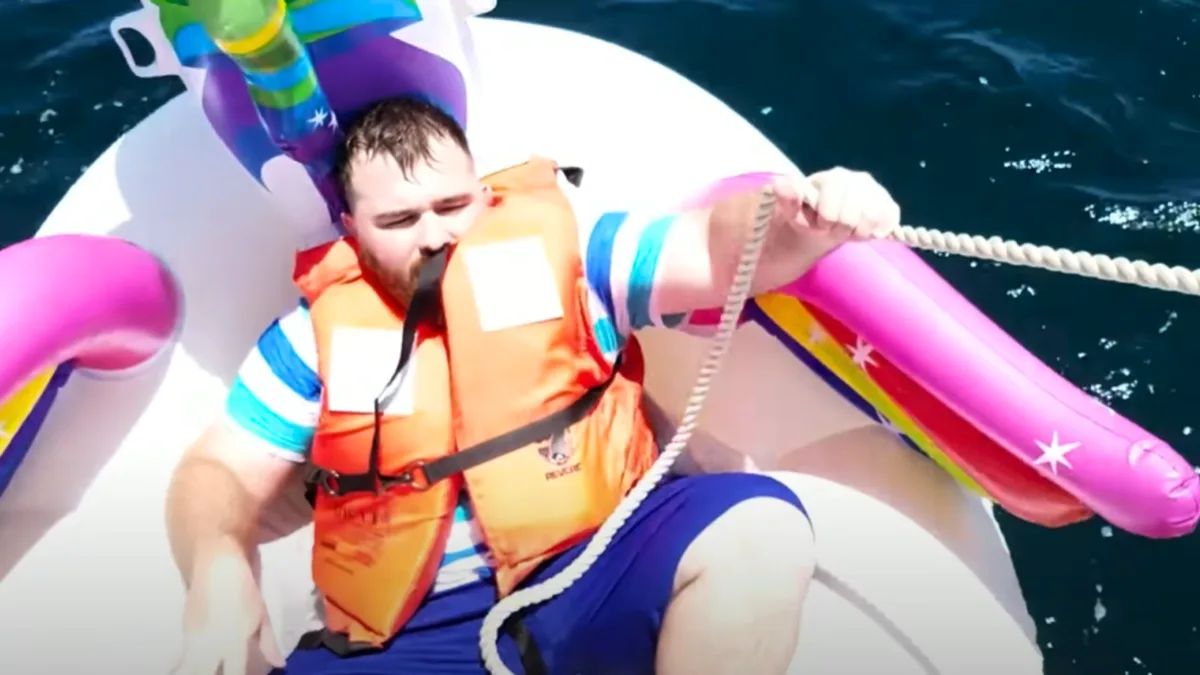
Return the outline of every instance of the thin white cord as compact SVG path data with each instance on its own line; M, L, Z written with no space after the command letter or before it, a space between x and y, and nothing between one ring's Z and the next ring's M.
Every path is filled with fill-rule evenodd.
M493 675L515 675L502 663L497 646L500 630L506 620L524 608L545 602L560 594L581 578L605 550L620 528L671 468L683 452L694 430L710 389L710 384L731 344L738 319L749 296L754 275L775 205L775 194L767 189L760 203L751 235L744 245L711 347L699 371L675 434L658 459L597 531L580 555L558 574L541 583L514 593L497 603L484 619L480 632L480 646L485 667ZM987 238L902 225L889 236L912 247L970 257L1195 295L1200 295L1200 271L1077 251L1025 244L993 237Z
M557 575L541 583L519 591L501 600L485 617L480 632L480 646L485 666L492 675L513 675L500 658L497 645L500 629L508 618L526 607L545 602L560 594L582 577L603 552L621 527L670 469L685 449L696 426L713 378L731 344L738 319L750 294L753 278L769 226L775 203L775 193L768 188L760 202L751 234L743 248L710 350L701 366L678 428L658 459L592 537L582 553Z

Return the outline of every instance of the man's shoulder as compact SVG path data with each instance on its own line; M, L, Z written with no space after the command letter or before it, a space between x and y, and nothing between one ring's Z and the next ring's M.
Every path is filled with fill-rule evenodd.
M241 366L230 390L226 405L226 416L247 431L285 453L288 458L300 461L307 451L319 412L322 384L317 373L315 341L306 304L299 303L294 307L281 314L265 329Z
M317 351L311 316L307 302L301 299L297 304L279 315L263 330L247 361L247 365L260 361L277 377L299 393L307 394L319 386Z

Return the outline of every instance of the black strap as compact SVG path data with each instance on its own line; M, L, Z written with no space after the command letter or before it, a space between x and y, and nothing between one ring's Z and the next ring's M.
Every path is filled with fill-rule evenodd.
M401 351L394 371L381 391L374 401L374 425L367 473L343 475L315 466L306 479L305 497L314 507L317 489L324 489L332 494L343 494L355 492L377 492L390 484L413 480L412 476L382 477L380 473L380 423L383 410L398 388L398 379L411 357L420 324L430 318L430 311L441 307L441 281L445 271L449 249L444 247L424 262L418 273L416 286L402 330Z
M559 167L559 169L563 174L567 181L577 188L581 186L584 172L582 168L573 166L568 167Z
M544 661L532 635L521 616L522 612L507 619L502 629L515 642L525 675L548 675L549 671Z
M325 648L342 658L381 652L383 648L364 642L352 642L346 634L338 633L323 628L303 634L296 646L296 650L310 651Z
M396 475L363 474L347 476L315 467L309 476L309 491L315 501L315 490L319 488L336 497L358 491L373 491L378 488L405 486L415 490L422 490L435 483L524 447L552 437L580 421L592 412L615 377L620 365L618 359L607 380L592 388L566 408L557 411L528 424L478 444L427 463L415 463Z
M529 445L552 437L585 418L595 408L617 372L617 365L605 382L590 389L569 406L516 429L434 461L423 466L423 474L431 484L467 470Z
M309 651L324 648L343 658L381 652L385 648L364 642L353 642L344 633L337 633L324 628L304 633L296 645L296 650ZM532 635L519 613L504 623L503 630L516 644L524 675L548 675L549 671Z

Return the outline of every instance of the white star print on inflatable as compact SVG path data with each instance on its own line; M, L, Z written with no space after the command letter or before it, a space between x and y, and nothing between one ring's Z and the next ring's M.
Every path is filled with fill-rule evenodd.
M858 337L854 346L846 345L846 348L849 352L854 363L864 370L868 365L877 366L876 362L872 360L873 347L862 338Z
M315 111L308 121L309 123L314 129L319 128L325 125L330 116L328 111L322 108Z
M1037 440L1034 441L1042 451L1042 456L1035 460L1034 465L1048 464L1055 476L1058 476L1057 468L1061 464L1072 470L1073 467L1066 457L1067 453L1076 449L1082 444L1078 442L1061 444L1056 430L1054 431L1049 445Z
M822 342L827 336L821 327L815 322L815 321L809 325L808 338L811 344L816 345Z

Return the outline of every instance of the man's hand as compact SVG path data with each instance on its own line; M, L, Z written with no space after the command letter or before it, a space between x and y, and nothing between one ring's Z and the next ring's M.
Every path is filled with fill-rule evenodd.
M840 167L813 174L807 177L785 176L776 179L773 184L777 199L774 225L785 224L796 230L813 230L826 233L835 240L881 238L889 236L900 224L900 208L888 192L868 173L848 170Z
M194 574L185 600L183 653L180 662L173 675L245 675L250 664L262 661L275 668L283 668L285 660L275 639L264 602L251 565L241 552L214 557L204 562Z
M251 660L282 668L284 661L272 632L251 561L258 537L258 522L264 506L278 495L301 465L272 454L272 445L228 419L212 425L187 452L174 473L167 501L167 519L172 551L188 589L184 607L184 646L175 675L244 675Z

